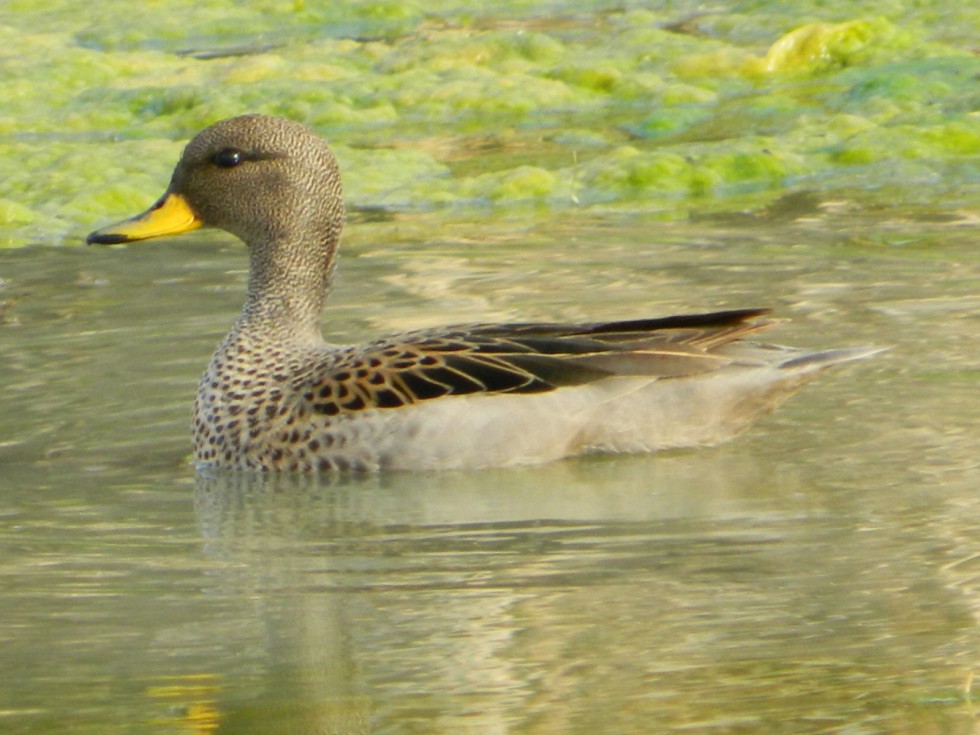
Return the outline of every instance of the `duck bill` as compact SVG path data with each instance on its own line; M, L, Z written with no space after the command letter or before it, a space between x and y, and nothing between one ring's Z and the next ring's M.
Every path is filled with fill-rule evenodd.
M97 230L88 235L86 243L108 245L126 243L163 236L180 234L202 226L201 220L193 211L183 196L169 191L147 211L137 216Z

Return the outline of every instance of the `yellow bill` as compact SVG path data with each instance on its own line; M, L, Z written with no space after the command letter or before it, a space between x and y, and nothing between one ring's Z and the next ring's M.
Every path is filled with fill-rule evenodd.
M87 243L108 245L125 243L162 236L180 234L202 226L202 222L192 210L183 196L169 192L147 211L137 216L92 232L87 238Z

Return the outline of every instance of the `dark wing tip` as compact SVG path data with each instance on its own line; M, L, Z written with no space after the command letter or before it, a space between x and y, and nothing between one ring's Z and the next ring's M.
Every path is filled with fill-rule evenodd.
M578 334L599 334L617 332L643 332L666 329L676 329L732 326L753 318L767 315L771 310L767 308L755 308L694 314L686 314L655 318L593 324Z

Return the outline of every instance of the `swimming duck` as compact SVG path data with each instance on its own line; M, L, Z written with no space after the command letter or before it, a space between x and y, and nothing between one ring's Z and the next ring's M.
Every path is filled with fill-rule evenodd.
M198 386L193 419L194 452L199 467L292 471L457 469L542 463L586 452L642 452L719 443L738 434L826 367L867 357L877 350L864 348L809 352L744 340L771 325L762 308L612 322L576 323L465 324L402 333L355 346L329 344L322 339L319 323L345 215L338 164L324 140L303 125L274 116L248 115L224 120L203 130L187 144L164 196L145 213L89 234L89 244L117 244L181 233L203 225L227 230L248 244L250 263L246 302L240 317L215 353Z

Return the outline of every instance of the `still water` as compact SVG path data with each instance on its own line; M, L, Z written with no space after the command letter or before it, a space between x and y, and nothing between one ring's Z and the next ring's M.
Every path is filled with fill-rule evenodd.
M246 259L241 247L216 232L122 249L36 248L0 252L0 388L0 731L14 733L976 733L980 728L970 686L980 658L980 449L977 346L980 270L973 225L954 216L855 215L817 210L745 221L738 217L672 225L627 217L443 227L437 240L424 215L386 222L355 222L346 238L337 287L324 322L329 338L353 341L394 329L468 320L616 318L700 309L769 305L793 321L775 330L774 340L810 346L893 345L888 354L825 376L744 437L719 448L647 456L589 458L520 470L325 478L196 475L187 463L189 408L197 378L240 305Z

